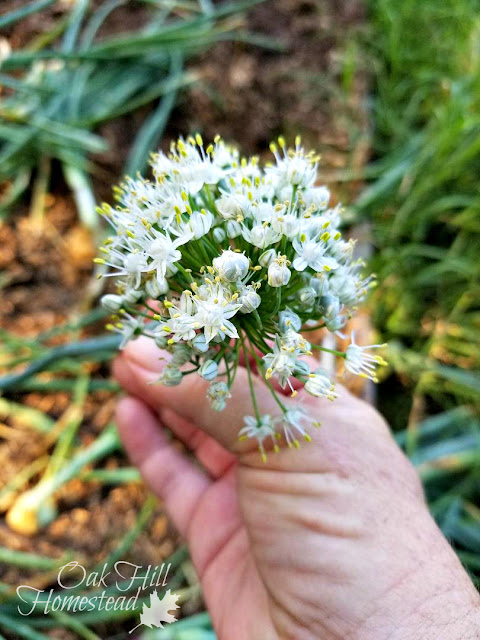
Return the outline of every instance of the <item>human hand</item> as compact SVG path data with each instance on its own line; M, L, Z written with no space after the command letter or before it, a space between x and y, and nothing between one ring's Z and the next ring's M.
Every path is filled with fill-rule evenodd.
M142 337L128 346L114 363L114 374L130 397L121 400L116 411L119 430L130 457L152 489L164 500L165 506L182 535L186 538L219 640L346 640L454 640L480 637L480 598L462 567L427 511L416 472L394 442L384 421L374 409L342 389L336 402L315 399L300 391L297 397L323 424L301 450L282 448L278 454L270 453L264 464L253 442L237 441L244 415L253 414L245 369L240 367L226 410L215 414L204 395L208 384L197 376L187 376L179 387L154 385L165 362L152 341ZM263 381L255 379L256 393L261 413L278 414L278 408ZM203 470L169 442L164 428L170 429L195 455Z

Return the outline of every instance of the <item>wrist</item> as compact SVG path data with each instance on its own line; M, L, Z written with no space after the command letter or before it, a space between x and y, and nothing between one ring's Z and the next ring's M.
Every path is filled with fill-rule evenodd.
M383 638L390 640L472 640L480 638L480 604L464 592L456 592L450 591L443 594L438 594L433 598L425 600L419 605L417 610L409 614L401 621L396 629L392 629Z
M383 602L379 602L375 612L366 622L363 632L358 636L358 640L467 640L480 638L480 596L454 552L428 513L431 536L427 537L428 544L419 555L413 554L417 559L414 569L407 569L385 596Z

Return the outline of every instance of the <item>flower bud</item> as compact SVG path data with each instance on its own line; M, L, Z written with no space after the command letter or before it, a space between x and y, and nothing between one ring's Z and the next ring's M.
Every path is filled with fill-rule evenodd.
M154 336L154 341L157 347L161 349L165 349L167 345L167 338L164 332L159 333L155 333Z
M192 354L192 349L186 344L176 344L173 348L173 353L171 362L174 366L178 367L183 365L190 361Z
M247 275L249 267L249 259L244 254L235 252L231 250L226 250L218 257L213 260L213 266L218 272L221 278L230 282L236 282L243 279Z
M330 193L327 187L323 186L313 187L306 189L302 191L302 198L304 202L307 207L313 206L317 209L322 210L327 209L330 198Z
M156 299L160 296L165 294L169 291L169 287L166 279L163 280L163 282L159 282L157 278L153 277L145 283L145 291L148 297Z
M206 336L202 333L198 333L195 337L191 342L191 347L192 345L193 350L199 353L206 353L210 347L206 341Z
M198 372L200 376L204 379L209 381L213 380L217 377L218 373L218 367L217 363L213 360L206 360L200 368Z
M205 214L198 211L194 211L190 217L188 222L188 226L192 232L195 239L199 239L208 233L212 225L213 221L213 214L209 211L205 211Z
M210 401L212 409L216 411L222 411L226 406L226 399L231 397L229 389L225 382L213 382L210 386L207 392L207 396Z
M243 293L240 296L238 300L242 305L239 311L243 313L250 313L259 307L261 302L261 298L259 294L251 287L247 287Z
M142 291L141 291L134 289L129 289L124 293L123 297L124 301L129 303L131 304L135 304L142 296Z
M285 214L281 211L275 218L272 223L272 227L277 231L291 239L297 235L299 230L299 220L295 214Z
M225 240L226 236L225 230L221 227L215 227L213 231L213 235L216 241L221 244L224 240Z
M325 317L325 325L328 330L333 333L337 332L344 326L345 322L345 318L340 315L336 315L332 317Z
M298 360L295 365L295 374L299 376L308 376L310 372L310 368L307 362L306 362L302 360Z
M338 297L329 294L321 296L319 303L319 312L324 316L332 317L340 312L340 305Z
M309 287L314 290L317 297L327 295L328 291L328 282L327 278L323 277L317 278L319 277L311 277L309 280Z
M291 273L286 263L286 256L279 256L269 265L268 270L268 284L273 287L278 287L286 285L290 281Z
M158 381L162 384L166 386L175 386L179 385L182 381L183 376L181 371L177 368L170 365L167 365L163 370Z
M315 290L310 287L304 287L297 294L299 299L302 306L307 308L311 308L315 302L316 296Z
M261 224L257 224L251 229L247 235L247 241L248 241L255 246L260 248L264 248L278 239L282 234L277 234L274 230Z
M196 294L198 298L202 300L206 300L208 299L210 294L210 290L208 286L205 284L201 284L197 289Z
M267 250L263 253L262 254L259 259L259 264L263 267L268 267L273 260L277 257L276 251L274 249L271 249Z
M112 294L105 294L101 299L101 304L108 312L114 313L118 311L123 305L123 297L118 295Z
M225 195L215 201L216 208L220 216L227 220L231 219L235 219L240 216L244 217L243 216L243 210L238 198L232 195Z
M289 329L293 329L296 333L299 331L302 325L302 321L298 315L289 309L284 309L279 314L279 326L281 333L286 333Z
M227 236L231 239L232 239L239 236L242 232L242 228L241 224L237 221L232 220L228 220L226 226L226 230Z

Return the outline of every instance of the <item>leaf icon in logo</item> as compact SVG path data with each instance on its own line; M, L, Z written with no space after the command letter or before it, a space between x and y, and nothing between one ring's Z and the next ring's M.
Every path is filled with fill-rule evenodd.
M178 609L180 607L175 603L180 596L172 593L169 588L160 600L155 589L150 595L150 606L144 603L142 611L140 615L140 623L128 633L132 633L139 625L144 625L150 628L154 627L159 628L163 628L163 623L171 624L177 620L175 616L167 612Z

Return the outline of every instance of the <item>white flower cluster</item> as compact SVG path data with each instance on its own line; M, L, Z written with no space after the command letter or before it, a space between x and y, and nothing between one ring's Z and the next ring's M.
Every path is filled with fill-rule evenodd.
M363 264L353 259L353 242L343 240L340 230L340 207L329 207L330 195L327 187L315 185L318 157L304 151L298 138L294 149L287 149L283 138L271 146L275 161L262 168L256 157L245 159L218 137L205 149L200 135L173 143L169 154L152 155L152 179L128 178L116 189L117 207L104 204L100 210L114 230L101 249L104 255L96 261L109 267L108 276L117 276L117 293L104 296L101 302L114 316L109 328L122 334L122 346L142 333L172 354L159 380L166 385L179 385L185 375L196 373L211 383L207 393L214 409L222 411L228 399L242 351L250 380L250 360L256 362L281 410L281 416L247 416L240 436L257 438L263 456L267 441L275 448L279 435L290 445L298 445L298 435L308 440L307 427L316 422L301 409L287 409L281 401L280 387L296 395L293 379L299 380L310 395L332 399L336 397L334 383L323 370L312 371L303 357L311 354L312 347L302 335L302 329L320 328L338 334L367 292L372 279L361 275ZM345 369L375 380L375 366L384 362L353 342L344 353L332 351L345 360Z

